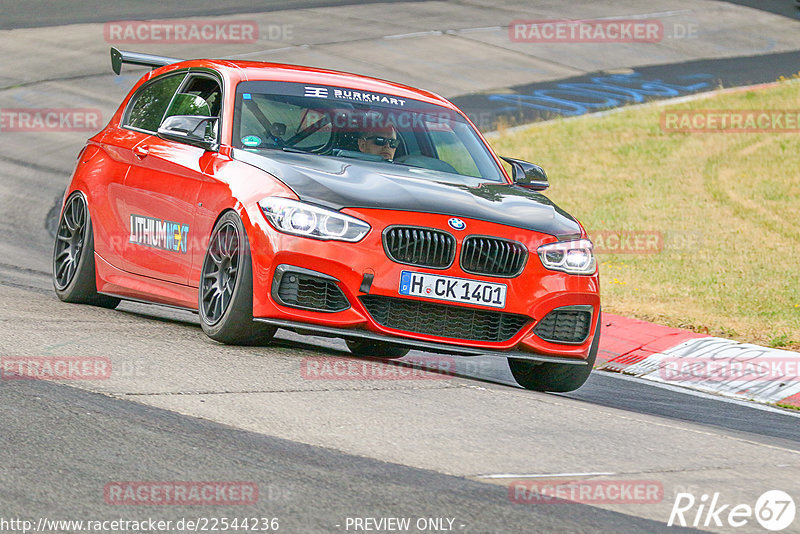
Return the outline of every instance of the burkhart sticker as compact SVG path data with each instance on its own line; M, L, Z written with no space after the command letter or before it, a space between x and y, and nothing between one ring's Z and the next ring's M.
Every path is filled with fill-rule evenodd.
M187 237L189 230L188 225L140 215L130 214L130 235L129 242L135 244L176 252L187 253Z
M401 107L405 106L406 100L395 97L363 91L333 88L333 97L337 99L356 101L366 103L372 103L376 102L381 103L399 106ZM328 87L306 86L304 96L308 97L323 98L330 98L330 91Z

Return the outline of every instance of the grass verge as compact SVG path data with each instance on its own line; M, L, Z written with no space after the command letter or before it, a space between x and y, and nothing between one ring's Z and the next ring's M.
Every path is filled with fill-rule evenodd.
M605 240L599 254L603 311L752 343L800 351L800 133L763 132L759 133L682 133L661 129L662 112L680 110L792 110L800 114L800 83L783 82L774 87L719 95L677 104L651 104L600 116L588 116L536 124L525 130L502 131L490 140L497 153L536 162L547 170L552 183L547 195L582 222L595 242ZM643 236L639 248L629 239L629 253L604 253L616 236Z

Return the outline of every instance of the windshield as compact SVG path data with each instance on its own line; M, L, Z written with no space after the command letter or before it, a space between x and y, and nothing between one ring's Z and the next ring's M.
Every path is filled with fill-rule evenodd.
M405 165L490 181L506 182L502 171L471 125L458 113L445 107L384 94L327 86L309 85L298 83L257 81L240 83L237 88L233 147L256 152L271 150L302 151L324 156L350 158L384 163L388 165Z

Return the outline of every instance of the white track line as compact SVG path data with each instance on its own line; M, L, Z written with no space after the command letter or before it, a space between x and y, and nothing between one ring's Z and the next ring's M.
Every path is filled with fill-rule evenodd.
M412 38L429 36L436 35L441 35L444 33L440 30L432 30L428 31L422 31L403 34L398 34L385 36L381 37L385 40L394 40Z
M472 478L489 479L500 479L533 478L548 478L571 477L603 476L615 475L618 473L610 472L591 472L587 473L567 473L545 474L499 474L477 475Z
M675 10L673 11L657 12L632 15L621 15L598 18L590 20L627 20L629 19L634 20L663 17L668 17L692 13L692 10Z

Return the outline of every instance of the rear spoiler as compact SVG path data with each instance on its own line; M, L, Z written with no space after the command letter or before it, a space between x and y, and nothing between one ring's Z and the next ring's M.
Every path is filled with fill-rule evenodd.
M123 63L137 65L149 66L155 69L156 68L176 63L185 60L181 59L127 51L123 51L113 47L110 49L112 69L116 75L120 75Z

